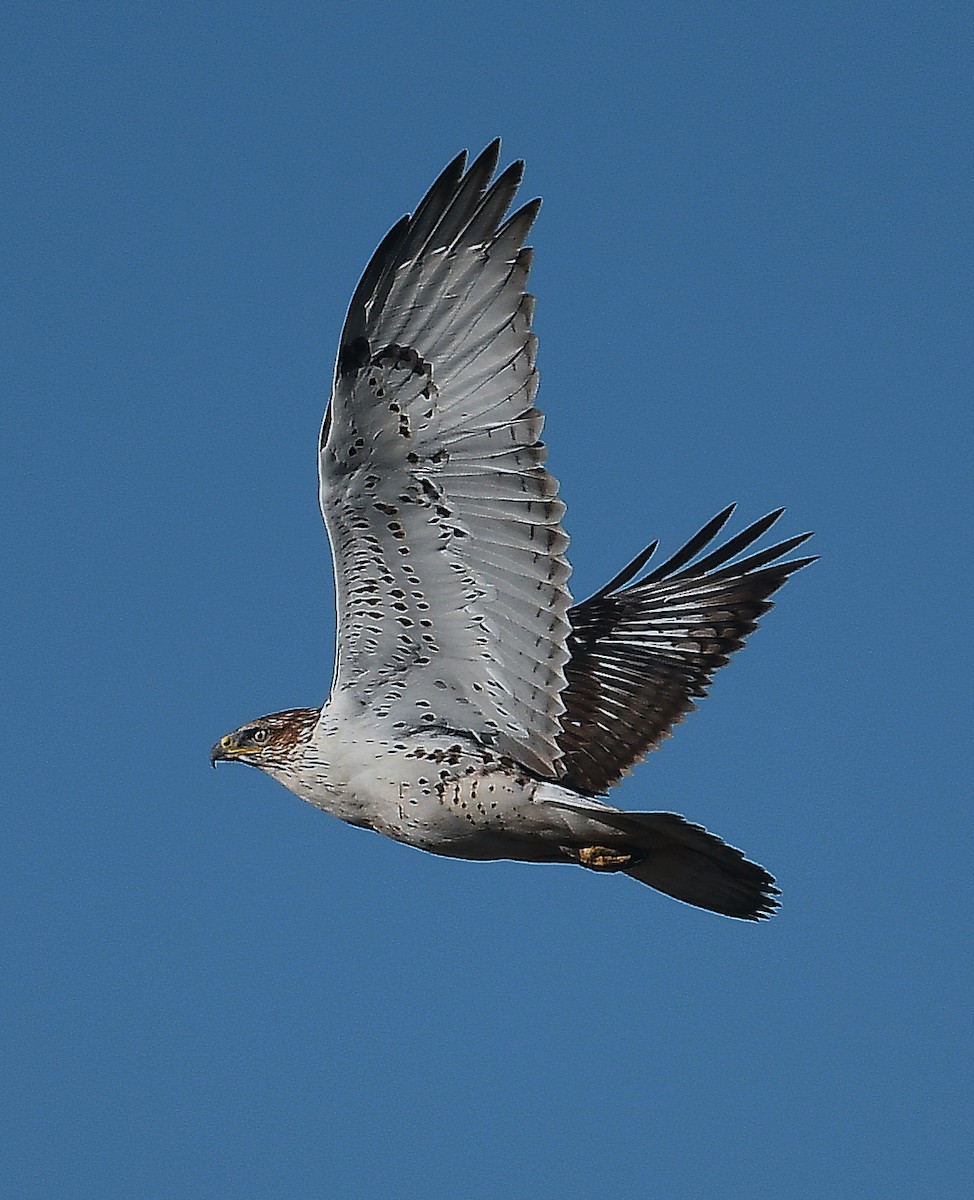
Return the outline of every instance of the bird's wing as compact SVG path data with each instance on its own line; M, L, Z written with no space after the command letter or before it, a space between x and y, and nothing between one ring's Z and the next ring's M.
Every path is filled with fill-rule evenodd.
M672 726L695 707L693 700L705 695L714 674L757 626L758 618L772 607L768 598L795 572L815 559L778 561L812 535L799 535L743 558L737 558L772 526L783 510L769 514L703 557L697 557L715 538L734 510L732 505L719 514L666 562L633 584L658 545L648 547L601 591L569 611L572 631L568 641L571 658L565 669L568 684L562 695L566 708L563 718L561 783L592 796L606 791L667 736Z
M338 618L338 645L332 698L389 721L392 730L439 729L468 732L537 773L552 776L557 764L570 600L561 504L556 480L546 471L541 415L532 403L537 388L536 339L531 330L534 298L524 292L532 255L523 245L540 205L535 200L504 220L522 177L523 163L514 163L491 184L500 146L495 142L465 171L465 155L458 156L434 184L412 216L403 218L379 245L354 294L343 330L332 393L320 440L320 502L334 557Z

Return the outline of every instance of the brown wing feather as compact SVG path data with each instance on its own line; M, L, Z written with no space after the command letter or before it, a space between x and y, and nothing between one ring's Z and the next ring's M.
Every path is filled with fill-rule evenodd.
M784 510L774 511L702 558L699 553L713 541L734 510L732 505L718 515L664 564L634 583L656 546L649 547L598 593L570 610L569 658L560 744L563 753L561 782L585 794L597 795L613 785L668 735L673 725L695 708L694 700L705 695L715 672L738 649L772 605L768 598L793 574L815 558L778 562L812 535L802 534L732 562L770 528Z

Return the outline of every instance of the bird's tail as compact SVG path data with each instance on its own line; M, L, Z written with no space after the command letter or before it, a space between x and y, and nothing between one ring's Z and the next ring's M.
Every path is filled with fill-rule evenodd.
M735 918L760 921L773 915L778 907L778 892L773 875L712 833L672 812L625 812L585 800L581 804L557 803L563 811L571 809L574 819L569 818L574 839L592 837L592 845L580 846L576 843L570 852L573 860L593 870L621 872L683 902Z
M624 873L681 901L733 917L754 920L766 919L776 912L778 891L773 877L761 866L747 859L744 854L704 828L672 813L635 813L630 816L648 850L647 856Z

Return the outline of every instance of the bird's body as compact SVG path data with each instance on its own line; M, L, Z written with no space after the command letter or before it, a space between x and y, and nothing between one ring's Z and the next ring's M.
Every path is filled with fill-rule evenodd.
M770 606L767 597L808 560L779 561L804 535L740 558L781 514L772 513L713 551L709 546L733 510L727 508L659 568L641 575L654 545L590 600L572 607L561 504L540 437L532 298L524 290L532 253L522 245L538 209L535 201L504 220L521 178L516 163L490 184L499 152L496 142L465 172L463 155L448 166L412 217L402 219L378 248L350 303L319 449L320 501L334 554L339 630L334 681L325 707L272 714L221 739L212 757L252 762L304 799L341 819L430 852L461 858L575 863L594 870L621 871L692 904L752 920L771 914L776 905L772 876L712 835L672 813L625 813L597 799L662 739Z
M343 820L429 852L469 859L494 859L538 854L536 861L555 861L559 855L536 840L544 823L533 821L531 815L543 802L546 789L554 796L564 791L555 784L532 778L510 761L505 762L464 735L434 732L411 733L392 741L381 722L353 718L338 707L324 711L299 753L284 767L269 773L304 799Z
M285 763L267 772L306 801L353 825L364 827L420 849L447 856L482 860L512 858L542 863L569 859L561 845L572 841L573 811L559 809L559 804L578 804L580 797L553 782L534 778L510 760L504 761L468 737L456 733L414 732L392 741L384 724L341 711L341 704L326 707L319 719L317 710L308 710L307 737ZM602 831L611 838L612 829Z

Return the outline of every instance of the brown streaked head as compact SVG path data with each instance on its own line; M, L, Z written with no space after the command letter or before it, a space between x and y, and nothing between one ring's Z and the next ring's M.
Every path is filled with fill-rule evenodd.
M210 754L211 765L215 768L217 761L242 761L258 767L279 766L286 764L298 746L309 740L317 723L320 713L319 709L303 708L274 713L247 724L221 738L212 748Z

